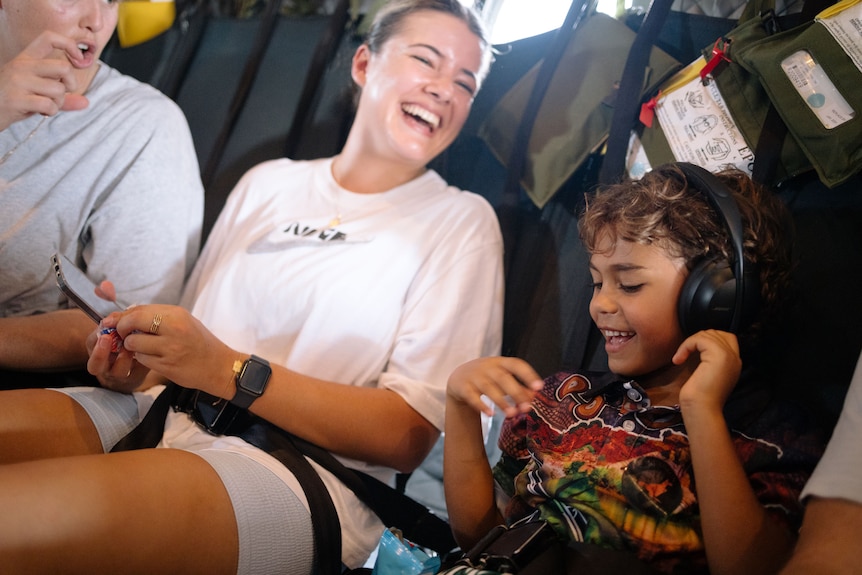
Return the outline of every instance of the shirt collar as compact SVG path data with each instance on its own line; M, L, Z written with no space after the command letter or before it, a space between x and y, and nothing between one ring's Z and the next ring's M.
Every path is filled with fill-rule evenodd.
M604 372L590 375L589 379L591 388L581 394L585 399L590 400L602 394L611 404L616 399L631 401L639 409L649 408L651 404L646 392L635 380L623 378L611 372Z

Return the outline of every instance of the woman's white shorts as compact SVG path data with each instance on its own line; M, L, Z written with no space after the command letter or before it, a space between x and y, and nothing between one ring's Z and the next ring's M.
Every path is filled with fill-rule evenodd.
M192 452L204 459L215 469L225 486L234 508L239 536L239 562L237 571L239 575L288 574L293 575L306 575L312 572L314 545L310 514L302 501L285 482L264 465L240 453L217 449L204 449ZM86 410L96 427L106 452L139 423L152 404L155 395L137 393L130 395L94 387L58 388L54 390L70 396Z

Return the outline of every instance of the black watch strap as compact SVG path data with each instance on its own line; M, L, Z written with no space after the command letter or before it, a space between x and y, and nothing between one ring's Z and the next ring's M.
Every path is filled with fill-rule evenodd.
M247 409L254 401L264 393L272 372L270 365L268 361L252 354L242 365L235 378L236 392L234 396L229 402L243 409Z

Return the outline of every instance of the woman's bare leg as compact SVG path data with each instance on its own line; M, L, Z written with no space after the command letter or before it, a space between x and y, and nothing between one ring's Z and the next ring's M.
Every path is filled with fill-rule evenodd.
M149 449L111 454L48 459L0 466L0 564L4 573L133 573L158 574L196 573L219 574L236 573L238 540L235 517L229 497L215 470L203 459L191 453L169 449Z
M98 433L86 411L75 401L65 394L45 389L0 390L0 463L7 463L73 455L102 453L103 449Z

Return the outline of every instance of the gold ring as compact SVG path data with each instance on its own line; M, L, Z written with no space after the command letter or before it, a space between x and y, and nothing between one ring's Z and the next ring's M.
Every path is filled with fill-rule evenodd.
M159 330L162 319L162 314L155 314L151 325L148 332L154 335L157 335Z

